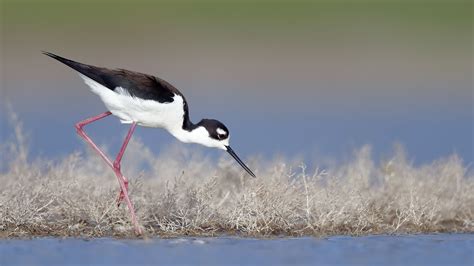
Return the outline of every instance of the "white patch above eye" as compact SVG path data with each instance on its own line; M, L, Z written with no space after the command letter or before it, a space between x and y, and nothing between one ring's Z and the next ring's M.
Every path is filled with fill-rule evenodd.
M219 135L224 135L228 133L224 130L220 128L217 128L216 131Z

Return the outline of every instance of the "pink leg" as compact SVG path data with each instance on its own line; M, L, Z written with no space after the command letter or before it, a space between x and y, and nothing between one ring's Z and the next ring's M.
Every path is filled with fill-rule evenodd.
M124 141L120 150L113 164L114 171L116 171L121 177L124 183L126 188L126 192L128 193L128 181L126 177L121 173L121 160L124 154L126 148L133 134L136 127L136 122L133 122ZM117 201L118 206L119 206L125 195L123 190L121 190L118 198Z
M120 186L124 196L124 198L128 206L135 229L136 234L142 234L142 231L138 224L135 213L134 208L130 200L127 192L127 188L125 185L124 178L121 174L120 170L117 171L114 166L114 165L85 132L83 129L83 126L101 119L111 115L111 112L108 111L98 115L79 122L75 125L78 134L88 142L92 147L103 159L106 163L108 165L113 169L117 177ZM129 132L130 137L128 135L127 138L128 138L127 143L130 138L133 131L132 129L132 133ZM123 151L121 150L122 155L120 155L120 160L123 155ZM135 127L132 123L133 129ZM124 151L125 149L122 147Z
M132 126L129 131L127 136L117 157L113 165L111 162L87 135L83 132L82 127L86 125L111 115L110 111L106 112L99 115L82 121L76 124L76 128L81 136L86 139L106 162L123 181L128 192L128 181L126 177L121 173L120 168L120 162L122 158L129 141L136 127L136 123L132 124ZM118 205L120 205L120 202L124 199L123 190L121 189L118 201Z

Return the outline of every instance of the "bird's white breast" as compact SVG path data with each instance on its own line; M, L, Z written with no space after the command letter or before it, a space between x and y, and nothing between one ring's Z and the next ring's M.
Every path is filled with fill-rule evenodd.
M182 96L175 94L173 98L174 101L169 103L161 103L157 101L143 99L131 96L126 89L119 87L113 91L93 80L81 74L80 75L95 94L99 96L111 113L119 118L122 123L130 123L135 122L142 126L164 128L171 132L181 129L184 117L184 101Z

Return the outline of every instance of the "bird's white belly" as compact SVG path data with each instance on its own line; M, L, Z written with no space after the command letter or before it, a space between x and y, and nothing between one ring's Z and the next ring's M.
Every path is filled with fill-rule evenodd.
M96 94L100 97L109 111L120 119L122 123L128 123L137 122L140 126L165 128L169 131L182 126L184 117L183 105L184 101L180 95L174 95L174 101L170 103L162 103L152 100L146 100L131 96L127 91L122 88L117 88L113 91L85 76L81 75L85 82L91 89Z

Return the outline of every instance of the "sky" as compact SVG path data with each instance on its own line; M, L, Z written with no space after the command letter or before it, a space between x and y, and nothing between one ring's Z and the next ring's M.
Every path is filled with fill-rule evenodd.
M156 75L177 87L187 97L192 121L197 122L202 118L215 118L225 123L231 132L231 142L234 149L245 157L250 155L275 156L303 156L309 160L324 158L343 158L366 143L372 145L376 157L390 153L395 142L404 145L410 159L421 164L456 152L468 163L473 161L473 44L472 17L473 5L470 1L164 1L19 1L1 0L0 111L1 143L11 138L12 128L8 123L5 108L7 101L21 118L29 135L32 154L50 157L60 156L85 147L72 127L78 121L105 111L104 106L72 70L42 55L41 50L49 51L80 62L112 68L123 68ZM109 118L86 129L99 143L117 148L128 129L116 119ZM139 128L136 135L157 152L174 142L171 136L159 129Z

